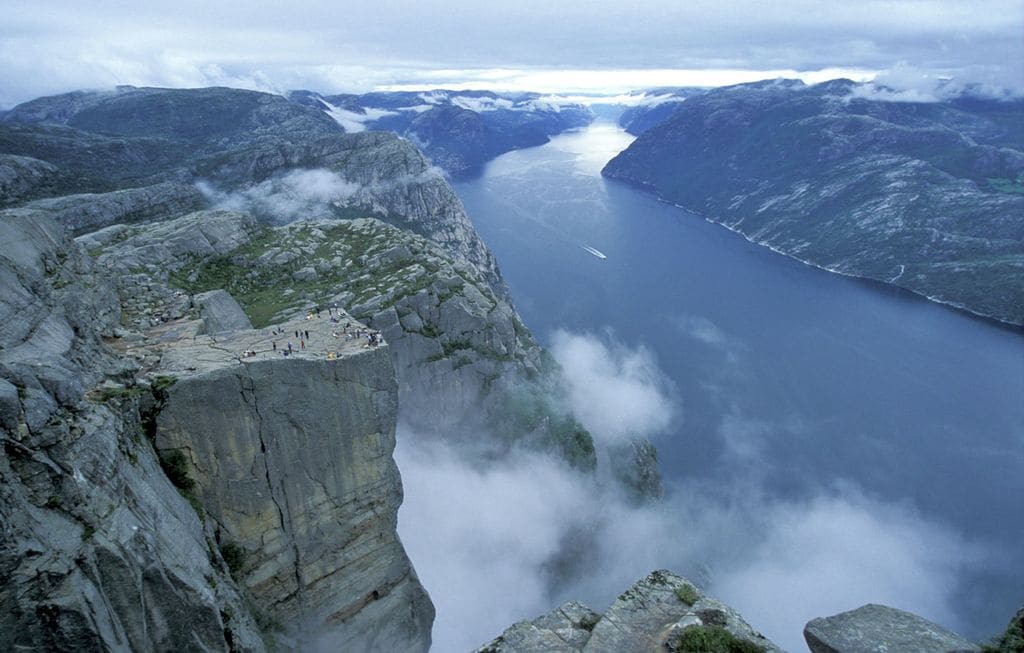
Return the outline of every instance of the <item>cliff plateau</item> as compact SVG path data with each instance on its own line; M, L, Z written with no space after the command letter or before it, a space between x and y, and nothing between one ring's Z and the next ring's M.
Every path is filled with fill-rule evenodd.
M16 208L1 215L3 325L0 363L3 403L2 508L3 646L25 650L263 650L267 643L309 649L348 645L364 650L427 650L433 609L394 532L402 488L392 457L398 391L386 345L367 351L353 348L328 359L321 354L253 360L240 356L265 335L252 329L205 337L181 293L164 293L168 318L137 322L138 330L123 328L117 284L44 212Z

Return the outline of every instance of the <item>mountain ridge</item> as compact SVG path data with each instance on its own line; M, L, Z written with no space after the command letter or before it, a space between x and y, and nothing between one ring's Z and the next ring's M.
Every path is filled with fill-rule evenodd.
M1015 189L1024 172L1024 153L1007 117L1024 115L1024 101L982 104L983 110L950 103L917 104L885 102L838 94L834 84L816 85L768 83L720 88L685 100L669 118L641 134L631 146L607 163L602 175L630 183L740 233L752 241L828 270L897 285L934 300L1017 326L1024 322L1024 226L1017 216L1024 214L1024 196Z

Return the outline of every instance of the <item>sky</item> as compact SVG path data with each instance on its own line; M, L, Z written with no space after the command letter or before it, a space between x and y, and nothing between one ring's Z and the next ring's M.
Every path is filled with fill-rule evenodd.
M912 86L947 77L997 87L1024 88L1024 0L840 0L731 0L560 1L556 0L416 0L249 2L82 0L0 0L0 109L39 96L83 88L105 88L120 84L184 87L222 85L278 92L302 88L328 93L403 88L483 88L548 92L616 93L635 88L665 85L717 85L784 76L812 82L842 76L863 80L874 78Z

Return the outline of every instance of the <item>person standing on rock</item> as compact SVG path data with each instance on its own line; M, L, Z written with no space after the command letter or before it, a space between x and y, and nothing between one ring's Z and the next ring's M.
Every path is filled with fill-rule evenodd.
M277 351L276 341L272 341L272 343L273 351Z
M300 347L301 349L305 349L305 340L300 338Z
M308 340L309 338L309 334L308 330L306 330L304 331L305 339Z

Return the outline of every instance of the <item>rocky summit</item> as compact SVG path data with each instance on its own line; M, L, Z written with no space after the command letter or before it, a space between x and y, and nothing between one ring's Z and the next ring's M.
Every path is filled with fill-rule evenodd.
M735 651L741 653L781 653L781 649L754 630L731 608L712 598L704 596L694 583L662 569L653 572L630 587L602 615L579 603L569 602L536 619L515 624L491 642L478 649L475 653L652 653L693 651Z

